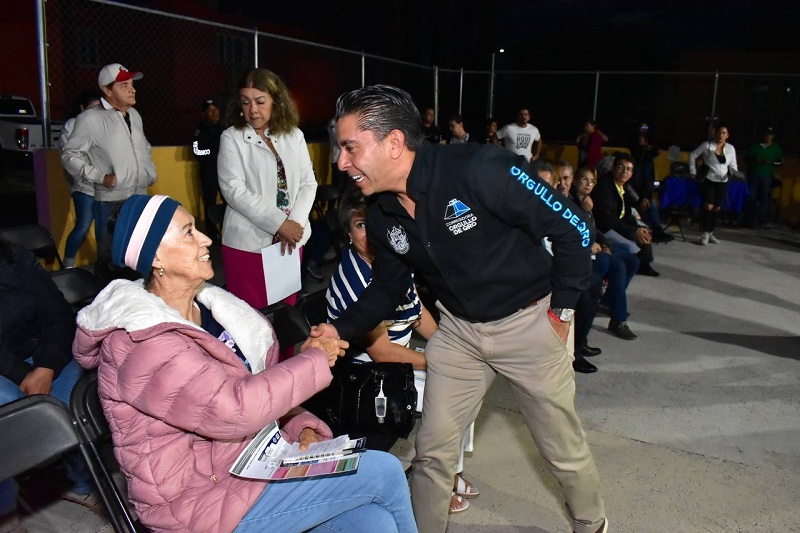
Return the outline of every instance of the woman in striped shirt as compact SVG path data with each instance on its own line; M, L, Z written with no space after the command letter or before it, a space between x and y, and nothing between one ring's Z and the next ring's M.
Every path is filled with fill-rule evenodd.
M426 340L438 329L435 320L420 300L412 281L403 301L395 308L394 313L356 343L365 351L355 358L367 362L399 362L410 363L414 369L418 398L417 409L421 411L423 402L426 364L424 352L410 347L410 341L414 330ZM361 296L371 281L373 254L367 240L365 219L366 199L358 189L351 189L341 200L339 221L350 237L350 246L343 252L341 264L331 278L326 297L329 320L336 319ZM457 466L449 512L454 513L465 511L470 505L467 499L477 497L480 491L460 475L463 470L463 451L472 451L472 424L466 434Z

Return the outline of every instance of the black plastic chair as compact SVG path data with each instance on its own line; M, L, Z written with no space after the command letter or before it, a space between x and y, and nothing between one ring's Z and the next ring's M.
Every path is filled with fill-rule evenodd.
M0 472L0 480L9 479L53 461L80 447L80 439L73 426L72 419L62 403L48 395L31 395L0 406Z
M327 308L326 289L321 289L314 292L303 294L298 297L296 306L300 308L309 326L313 326L328 321Z
M222 227L226 208L226 204L217 204L210 206L206 209L205 214L207 219L206 224L207 233L211 233L212 229L215 233L214 235L208 234L213 239L220 238L222 234Z
M56 245L53 237L49 230L39 224L29 225L5 228L0 228L0 239L23 246L28 250L48 262L56 261L60 269L63 269L63 262Z
M81 437L81 452L88 466L115 532L120 533L144 533L149 532L131 512L125 499L114 481L101 450L103 445L111 441L111 433L98 396L96 371L88 371L77 382L71 394L70 407L76 428Z
M90 272L82 268L73 268L57 271L51 271L49 275L68 302L76 312L93 301L93 300L100 290L100 287L94 275Z
M296 345L304 341L310 335L310 327L299 308L291 306L282 302L278 302L260 310L268 319L272 325L276 335L279 345L283 348Z
M336 253L334 257L331 261L338 259L344 246L342 242L342 232L339 226L338 218L340 194L339 189L333 185L320 185L317 189L313 210L318 220L322 222L330 233L333 247Z

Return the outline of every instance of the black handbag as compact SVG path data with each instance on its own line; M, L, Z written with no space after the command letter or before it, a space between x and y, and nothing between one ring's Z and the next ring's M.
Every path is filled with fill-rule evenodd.
M417 393L414 383L413 366L408 363L388 363L366 362L353 359L342 359L332 369L333 379L329 387L316 395L306 403L306 408L327 423L336 435L347 434L353 437L375 434L398 438L406 438L413 427L417 401ZM385 403L385 416L378 418L380 406L376 407L376 398L380 398L381 389L386 400L379 400L380 405Z

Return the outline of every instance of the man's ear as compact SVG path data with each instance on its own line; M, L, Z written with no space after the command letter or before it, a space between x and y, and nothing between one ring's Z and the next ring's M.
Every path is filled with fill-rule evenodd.
M397 129L393 129L389 134L388 137L391 157L395 159L399 157L404 152L406 148L405 143L405 138L404 133Z

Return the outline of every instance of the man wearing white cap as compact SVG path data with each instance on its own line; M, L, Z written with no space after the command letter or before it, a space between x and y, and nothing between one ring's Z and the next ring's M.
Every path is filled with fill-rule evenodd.
M136 103L136 92L133 81L143 78L143 73L130 71L117 62L101 68L98 77L98 83L103 95L100 106L77 117L72 135L67 142L62 154L63 166L72 174L94 184L95 192L94 216L96 223L95 232L98 248L98 266L111 247L106 245L107 222L114 211L129 197L135 194L145 194L147 188L156 181L155 166L151 157L151 146L144 134L141 116L133 107Z

